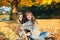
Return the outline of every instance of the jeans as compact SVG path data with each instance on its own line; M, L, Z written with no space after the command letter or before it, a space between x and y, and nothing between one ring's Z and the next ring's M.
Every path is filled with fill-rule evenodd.
M31 38L35 40L45 40L45 38L49 36L50 33L48 32L41 32L39 36L35 35L30 35L30 39Z

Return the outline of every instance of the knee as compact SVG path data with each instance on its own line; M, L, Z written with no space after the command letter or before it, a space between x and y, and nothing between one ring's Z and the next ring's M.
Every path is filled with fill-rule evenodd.
M50 35L50 32L46 31L45 33L47 37Z

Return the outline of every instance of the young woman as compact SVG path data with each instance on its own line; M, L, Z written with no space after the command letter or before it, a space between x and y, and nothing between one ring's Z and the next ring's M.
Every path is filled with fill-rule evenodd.
M31 39L32 40L32 39L35 40L43 40L47 37L48 37L50 33L46 31L47 32L42 32L37 28L37 24L35 19L32 13L33 12L27 11L26 14L26 20L25 18L26 22L24 26L24 29L29 30L30 30L30 32L29 36Z

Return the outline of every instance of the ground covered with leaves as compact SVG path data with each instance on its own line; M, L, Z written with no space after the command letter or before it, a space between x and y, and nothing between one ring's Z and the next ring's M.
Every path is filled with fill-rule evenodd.
M60 20L58 19L37 19L38 25L37 25L40 30L43 31L49 31L51 33L50 36L54 36L57 40L60 40ZM7 39L8 37L9 39L10 40L14 40L18 39L17 31L18 23L15 21L8 21L6 22L0 22L0 33L3 33Z

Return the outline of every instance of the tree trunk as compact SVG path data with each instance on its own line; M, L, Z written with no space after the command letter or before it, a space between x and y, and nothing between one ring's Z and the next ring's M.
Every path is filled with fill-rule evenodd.
M15 20L16 20L16 14L18 10L18 8L17 8L14 6L13 5L12 12L12 19Z
M12 19L15 20L16 20L17 16L16 18L16 13L18 13L18 5L20 2L20 0L14 0L11 2L8 0L7 0L12 6Z

